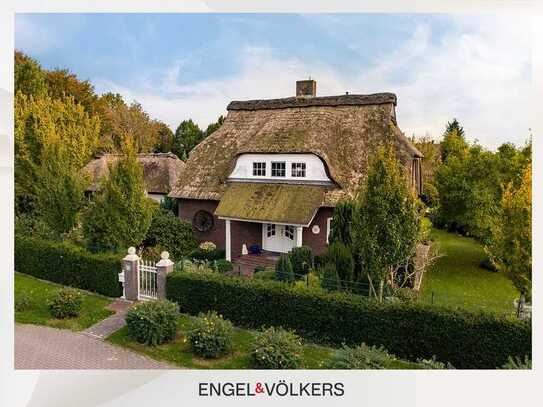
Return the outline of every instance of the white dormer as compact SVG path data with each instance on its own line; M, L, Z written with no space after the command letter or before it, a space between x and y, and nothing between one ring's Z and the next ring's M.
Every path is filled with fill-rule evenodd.
M314 154L305 153L303 154L242 154L237 159L235 167L229 178L230 181L254 181L277 182L300 183L322 183L327 184L332 182L328 176L323 162L319 157Z

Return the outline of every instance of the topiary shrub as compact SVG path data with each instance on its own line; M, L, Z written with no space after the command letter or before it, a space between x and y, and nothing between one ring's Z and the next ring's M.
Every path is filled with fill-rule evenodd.
M306 246L302 246L293 248L289 254L289 256L295 276L296 278L300 278L307 274L313 267L313 257L312 252L310 248Z
M271 327L256 335L253 348L251 354L251 358L253 367L263 369L295 369L301 367L302 343L301 338L292 331L288 331L281 328L277 328Z
M326 255L326 262L334 264L343 287L345 288L349 288L349 282L352 282L354 277L354 261L351 249L340 242L335 242L329 246Z
M341 292L311 292L297 289L293 286L274 281L262 281L255 279L241 279L224 276L218 273L195 273L175 272L168 274L166 289L168 298L179 303L182 311L193 315L212 309L216 310L238 326L257 329L263 326L281 326L292 329L302 336L318 343L355 346L361 343L382 346L397 357L413 361L419 358L431 358L434 354L440 361L448 361L458 369L493 369L506 363L508 356L532 356L532 336L531 321L514 319L489 313L452 309L418 302L412 304L402 303L392 304L376 302L362 296Z
M157 246L164 250L168 251L170 255L173 259L179 259L191 253L198 245L196 238L195 238L190 224L181 220L168 209L158 208L153 212L153 216L143 244L147 247L152 247Z
M177 322L179 315L179 305L165 300L156 300L140 303L129 309L125 318L128 330L128 335L133 339L146 345L155 346L172 340L175 338L177 327Z
M396 358L391 355L382 347L368 346L364 343L360 345L355 347L350 347L345 345L341 348L334 351L329 359L325 364L326 369L386 369L391 362Z
M56 292L52 299L49 300L48 305L50 313L54 318L61 319L72 317L77 317L81 311L83 296L78 290L71 288L62 288Z
M331 262L327 262L321 272L320 283L321 287L327 291L331 291L340 290L341 286L335 264Z
M229 272L233 270L233 266L232 262L229 261L224 259L219 259L214 262L214 266L219 273L224 273L222 274Z
M16 271L60 284L96 292L111 297L118 297L122 295L122 289L118 279L118 274L120 270L120 262L121 254L93 254L82 248L66 242L59 243L19 236L15 240L15 267Z
M280 257L276 265L276 279L279 281L288 282L292 282L295 280L295 276L293 270L292 264L290 260L288 255L284 254L280 256Z
M192 350L197 355L206 358L216 358L228 352L231 348L233 340L233 327L230 321L224 319L214 311L204 313L200 313L195 321L191 330L187 333L187 337L191 345Z

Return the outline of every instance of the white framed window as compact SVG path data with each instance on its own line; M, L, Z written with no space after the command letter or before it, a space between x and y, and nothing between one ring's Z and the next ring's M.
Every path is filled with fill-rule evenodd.
M306 163L304 162L293 162L291 165L291 170L292 177L306 177Z
M253 162L253 176L266 176L266 162Z
M295 229L294 226L288 225L286 225L284 231L285 229L285 237L289 238L290 240L294 240Z
M329 238L331 231L331 224L332 218L330 217L331 218L327 218L327 226L326 239L326 243L329 244Z
M275 236L276 232L276 225L274 224L267 224L266 229L266 235L268 238L274 236Z
M274 177L285 177L286 175L286 162L282 161L284 162L272 162L271 165L271 176Z

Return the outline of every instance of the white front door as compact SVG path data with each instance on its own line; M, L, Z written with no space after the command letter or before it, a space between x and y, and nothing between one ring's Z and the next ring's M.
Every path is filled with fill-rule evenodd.
M263 224L263 249L269 251L284 253L290 252L289 251L296 246L296 236L297 230L295 226L274 224Z

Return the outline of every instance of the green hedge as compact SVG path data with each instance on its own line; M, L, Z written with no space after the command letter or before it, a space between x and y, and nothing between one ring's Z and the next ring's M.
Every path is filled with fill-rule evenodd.
M15 270L42 279L95 292L112 297L118 297L122 295L122 289L118 279L118 274L121 270L121 260L120 256L100 254L92 254L82 248L65 243L58 243L29 238L16 237L15 242Z
M487 314L448 309L419 304L379 304L359 296L354 296L343 293L314 293L294 289L282 283L243 280L209 274L175 272L167 276L167 297L179 303L181 311L193 314L209 310L215 310L238 326L257 328L264 326L279 326L296 330L300 334L315 341L339 345L343 344L356 345L363 343L385 347L388 351L402 358L413 360L435 356L441 361L451 363L457 368L495 368L503 365L510 356L531 355L531 324Z

